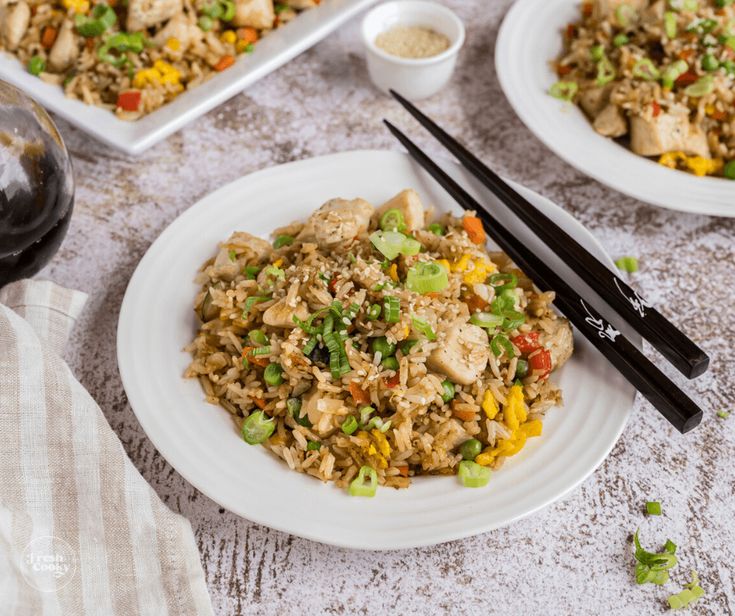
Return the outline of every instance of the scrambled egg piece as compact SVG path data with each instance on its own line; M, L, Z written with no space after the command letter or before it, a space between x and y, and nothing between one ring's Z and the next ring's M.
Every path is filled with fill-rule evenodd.
M154 85L167 84L180 85L180 80L181 76L179 71L169 63L161 60L159 60L154 63L153 67L139 70L135 75L133 79L133 87L141 89L148 85Z
M70 9L79 14L86 14L90 8L90 4L88 0L62 0L62 4L66 9Z
M542 432L542 422L538 420L527 421L528 410L524 400L522 386L514 385L510 390L503 409L504 423L512 433L508 439L499 439L494 447L488 447L476 457L475 462L483 466L488 466L494 463L498 457L506 457L514 455L521 451L530 437L540 436ZM491 420L497 415L497 404L488 390L483 399L482 408Z
M658 163L669 168L675 169L681 166L691 171L697 176L711 175L717 173L722 169L723 163L722 159L710 159L699 156L688 156L682 151L668 152L660 156Z
M453 264L448 268L453 272L457 272L464 273L463 280L466 284L484 283L488 276L493 273L497 272L497 266L489 260L485 259L472 259L472 255L465 253Z
M377 459L379 468L383 469L388 467L388 460L392 450L386 437L379 429L374 429L369 433L363 430L356 435L360 438L367 440L369 444L366 449L368 455L373 456ZM372 442L369 440L372 436Z

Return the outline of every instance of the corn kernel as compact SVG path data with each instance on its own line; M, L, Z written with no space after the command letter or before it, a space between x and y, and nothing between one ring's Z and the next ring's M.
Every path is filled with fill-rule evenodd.
M173 38L169 38L166 42L166 47L170 50L176 52L180 51L181 47L181 43L179 39L172 37Z
M398 282L397 267L396 263L392 263L389 268L388 272L390 277L394 282Z
M237 36L235 32L231 30L226 30L228 31L223 32L220 38L222 42L229 44L235 44L236 40L237 40Z
M275 267L279 267L283 264L283 260L282 258L278 258L273 264Z
M90 4L88 0L62 0L62 4L66 9L74 11L76 13L82 14L86 14L89 10Z

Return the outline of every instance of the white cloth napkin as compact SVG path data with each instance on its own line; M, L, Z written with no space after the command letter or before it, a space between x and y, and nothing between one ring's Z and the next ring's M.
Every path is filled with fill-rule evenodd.
M133 466L95 401L74 377L61 356L71 330L86 301L86 294L41 281L21 281L0 289L0 615L29 616L52 615L157 616L212 615L212 610L196 545L189 522L167 508Z

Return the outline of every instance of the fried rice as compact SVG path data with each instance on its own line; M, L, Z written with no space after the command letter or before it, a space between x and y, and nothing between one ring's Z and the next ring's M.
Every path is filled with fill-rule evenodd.
M546 410L561 403L561 391L548 377L573 353L571 327L552 310L553 292L540 293L504 253L487 251L481 222L470 213L460 219L447 214L433 223L415 191L406 189L377 209L362 199L330 199L307 219L275 230L273 244L244 232L234 232L202 267L195 281L202 286L193 304L201 326L188 350L194 357L184 376L198 379L209 402L228 410L248 444L261 444L293 469L352 490L367 475L381 485L408 488L412 476L456 474L469 486L484 485L490 469L499 469L506 458L520 452L529 438L539 436ZM467 473L485 478L475 482Z
M596 0L582 3L580 20L568 25L564 33L564 50L554 65L560 81L553 85L550 94L577 103L587 115L598 133L616 139L641 156L654 157L660 164L700 176L709 175L735 179L735 113L732 108L735 95L735 5L729 0Z
M101 2L86 0L0 0L0 49L17 57L30 72L46 82L63 87L66 96L113 111L121 119L134 120L157 109L182 93L199 85L217 73L233 66L239 56L252 53L262 37L296 17L299 12L317 5L321 0L228 0L108 0Z

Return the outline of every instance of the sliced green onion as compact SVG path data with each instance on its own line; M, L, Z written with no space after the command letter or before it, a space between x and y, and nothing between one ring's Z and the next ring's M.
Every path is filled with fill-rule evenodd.
M616 72L614 67L608 58L605 56L598 62L597 69L597 74L595 82L598 86L606 85L608 83L614 80L616 76Z
M360 424L365 425L368 420L370 416L376 410L370 406L365 406L360 409Z
M74 17L75 28L79 34L87 38L103 35L102 34L116 23L117 17L113 9L105 4L97 4L93 9L91 15L76 14Z
M629 273L633 273L637 272L639 268L638 259L632 256L623 256L615 261L615 264L618 269Z
M254 445L261 444L271 436L275 429L275 423L273 418L268 418L263 411L257 411L252 413L244 420L241 431L243 439L250 445Z
M311 336L307 342L304 346L302 350L303 354L307 356L311 354L318 342L316 336Z
M313 326L313 321L318 318L322 317L328 311L328 307L323 309L319 310L309 316L306 321L303 321L295 315L293 315L292 319L296 325L300 327L304 332L310 335L314 335L319 333L317 328Z
M271 363L264 369L264 380L267 385L271 386L275 386L279 385L283 383L282 368L279 364L275 363Z
M262 330L256 329L249 332L248 337L254 344L262 345L266 345L268 342L268 338Z
M446 269L436 262L420 262L409 268L406 279L406 288L411 291L421 294L443 291L448 285L448 277Z
M637 584L651 583L661 585L665 583L669 577L668 570L677 564L677 559L674 553L676 546L668 540L666 545L670 549L665 549L664 552L658 554L646 551L641 546L638 536L638 530L634 536L636 567L635 575ZM673 548L673 552L668 550Z
M398 297L392 296L384 296L383 316L385 323L397 323L400 319L400 301Z
M735 180L735 159L727 162L724 167L723 172L724 177L731 180Z
M351 496L374 497L376 492L378 483L377 472L372 468L368 466L362 466L356 478L350 483L348 491L349 495Z
M342 424L341 427L342 432L347 435L352 435L357 429L359 425L357 419L353 416L348 416Z
M636 62L632 70L633 75L647 81L654 81L659 79L660 73L654 64L653 61L647 58L643 58Z
M274 265L270 265L265 267L263 271L265 272L267 276L280 280L285 280L285 271L278 267Z
M27 65L27 69L30 74L37 76L41 73L45 71L46 65L46 61L40 56L37 55L30 58Z
M516 287L518 283L518 279L516 275L512 273L495 273L488 278L488 282L494 287L496 295L498 295L507 289L512 289ZM503 284L496 284L500 282Z
M429 225L428 224L427 230L434 234L438 236L443 236L445 232L444 228L441 224L437 223L433 223Z
M714 81L712 75L706 75L701 77L694 83L685 88L684 92L687 96L696 97L701 97L711 93L714 89Z
M626 35L621 33L621 34L616 35L613 39L613 45L616 47L620 47L626 45L629 41L629 37Z
M677 11L683 11L693 12L697 10L698 6L698 0L669 0L669 7Z
M317 441L308 441L306 449L308 451L319 451L321 447L321 443Z
M133 33L118 33L110 36L98 50L97 54L99 59L116 67L120 67L128 61L128 59L124 52L141 53L145 47L145 38L142 32L135 32ZM118 54L112 54L113 49Z
M578 85L576 82L568 81L558 81L552 85L549 90L549 94L555 98L565 101L572 101L578 90Z
M441 396L444 403L449 403L455 397L456 393L455 386L452 382L446 379L442 383L442 392Z
M528 361L523 359L518 359L516 366L516 377L523 378L528 375Z
M236 10L235 3L231 0L225 0L222 2L223 6L223 13L221 19L225 21L230 21L234 18Z
M373 338L371 340L371 349L374 354L380 353L382 358L388 357L394 355L396 348L396 344L388 342L387 338L384 336Z
M201 13L213 19L218 19L222 16L224 12L224 8L221 2L215 2L211 4L206 6L201 9Z
M234 249L230 249L228 253L228 257L231 262L235 262L237 259L237 254L235 250Z
M625 4L620 4L615 11L615 16L618 23L622 28L628 28L633 21L637 19L637 12L631 5Z
M383 213L380 219L379 226L384 231L394 231L401 232L406 229L405 219L402 213L399 209L392 208Z
M428 322L412 314L411 319L412 326L415 331L425 336L427 340L432 341L436 340L436 334Z
M669 539L668 538L666 542L664 545L664 551L665 551L671 554L675 554L677 548L676 544Z
M322 329L321 331L323 336L329 335L333 331L334 325L334 318L332 314L328 313L325 317L322 324Z
M502 325L504 320L503 316L496 315L486 312L479 312L474 314L470 317L469 322L482 328L493 329Z
M699 578L697 572L693 570L692 573L692 581L681 591L668 597L668 602L671 609L681 609L687 607L692 603L703 597L705 593L699 584Z
M255 280L261 268L252 265L248 265L243 268L243 273L248 280Z
M720 63L714 55L710 54L705 54L702 59L702 68L707 71L715 71L720 67Z
M373 321L378 319L380 315L381 311L381 306L378 304L371 304L366 312L366 319Z
M242 317L247 318L250 312L255 304L265 302L270 300L272 298L269 296L249 296L245 301L244 309Z
M512 345L506 336L502 334L497 334L492 339L490 343L491 350L496 357L502 355L504 350L509 358L513 358L515 354Z
M392 421L390 420L384 423L381 417L376 416L370 419L368 423L364 425L364 429L368 431L374 429L378 429L383 433L387 432L391 425Z
M295 238L292 236L286 234L277 236L273 243L273 248L277 249L281 248L285 246L289 246L294 243Z
M656 501L646 501L646 511L648 515L661 515L662 511L661 503Z
M504 313L503 317L503 322L502 327L506 330L511 331L516 329L525 322L525 314L521 312L511 310Z
M197 24L202 31L207 32L211 30L214 24L212 18L206 15L203 15L198 18Z
M463 460L459 465L458 475L461 482L464 487L479 488L487 485L491 475L491 470L472 461L467 460Z
M263 346L253 349L250 353L253 357L258 356L263 356L271 354L272 349L270 345Z
M590 50L590 56L593 61L596 62L600 61L604 56L605 54L605 47L600 44L593 46Z
M388 260L393 260L400 254L407 256L417 255L421 249L421 244L416 240L396 231L384 231L380 230L371 234L369 239L375 248Z
M676 13L671 11L666 11L664 14L664 27L666 35L669 39L674 39L677 34L677 23L678 19Z
M662 84L665 88L672 89L677 79L689 69L688 65L686 61L682 60L677 60L667 67L662 74Z
M274 6L274 11L277 15L287 10L289 7L288 5L280 3L276 3Z
M730 413L724 410L718 410L716 414L719 418L724 419L725 419L729 418L730 414Z

